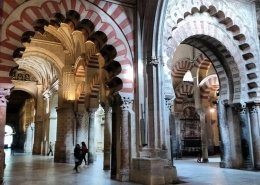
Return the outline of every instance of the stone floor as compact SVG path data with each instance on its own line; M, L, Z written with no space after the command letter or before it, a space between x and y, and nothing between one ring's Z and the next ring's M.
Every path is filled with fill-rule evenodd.
M4 184L7 185L138 185L134 183L120 182L109 179L109 171L102 171L102 156L99 156L97 161L93 164L88 166L82 165L80 168L80 173L75 173L73 170L73 164L69 164L53 163L53 157L43 156L32 156L29 154L17 153L13 156L10 155L8 149L6 152L6 166L4 174ZM218 167L218 158L209 158L210 162L206 164L204 163L196 163L194 159L175 160L175 164L177 168L177 172L182 185L260 185L260 172L224 169Z

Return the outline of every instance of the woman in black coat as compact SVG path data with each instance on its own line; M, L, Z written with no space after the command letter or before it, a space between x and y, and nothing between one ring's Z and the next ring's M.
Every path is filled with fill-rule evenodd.
M74 153L75 165L74 169L78 174L78 167L81 163L81 155L82 157L81 153L81 149L79 144L76 144L75 148L74 149Z

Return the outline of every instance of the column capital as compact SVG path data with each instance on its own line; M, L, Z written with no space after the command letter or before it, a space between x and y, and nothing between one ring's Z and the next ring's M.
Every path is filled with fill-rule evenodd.
M122 101L123 105L122 103L121 107L123 110L127 110L132 108L133 100L131 98L127 97L122 97Z
M160 63L160 59L159 58L155 56L150 56L152 57L148 57L146 58L147 64L148 65L158 66Z
M0 106L6 106L8 101L6 98L6 97L10 95L10 89L8 88L0 88Z
M167 108L171 111L171 109L173 105L173 99L171 99L165 98L165 104Z

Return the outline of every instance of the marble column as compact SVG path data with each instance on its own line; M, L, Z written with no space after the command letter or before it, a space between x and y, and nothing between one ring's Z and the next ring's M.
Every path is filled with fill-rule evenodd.
M208 146L207 131L207 127L206 123L205 116L206 115L205 110L199 110L198 112L200 117L201 131L201 142L202 158L203 162L208 162Z
M88 139L88 146L89 150L88 157L88 163L93 163L96 157L96 153L95 140L95 115L96 109L89 109L89 122Z
M232 168L241 168L242 166L242 158L241 141L241 137L240 118L240 104L231 104L233 105L226 106L227 115L227 119L229 130L230 145L231 153Z
M0 87L0 182L2 185L3 181L3 177L5 164L5 160L4 143L5 131L6 117L6 113L7 101L6 96L9 96L10 94L10 89L8 88L4 88Z
M253 161L252 146L252 136L250 128L251 126L249 111L247 106L246 105L242 105L240 112L240 116L241 134L241 141L242 155L245 167L249 167L249 165L253 165Z
M165 99L165 107L164 122L161 124L164 124L163 134L164 136L165 150L167 150L167 158L172 160L170 161L173 162L173 154L171 144L173 142L171 138L172 137L170 133L170 129L171 113L173 100L167 99ZM176 137L176 134L174 134L174 137Z
M112 111L111 107L105 106L107 107L104 107L105 114L104 131L104 154L103 169L106 170L110 170L111 164L110 166L111 158L111 133L112 127L111 129L112 121Z
M159 107L158 100L159 96L158 87L158 67L159 61L160 60L151 58L146 62L148 62L147 67L147 79L149 79L147 82L148 104L147 109L148 107L147 123L148 133L148 147L151 153L147 155L151 157L155 157L157 156L155 150L157 148L161 148L160 143L161 143L160 138L160 130L158 126L159 122Z
M254 159L254 166L256 169L260 169L260 124L259 126L260 118L260 113L259 104L254 104L256 105L253 105L250 111L251 128L252 138L252 143Z
M220 167L232 168L231 161L231 146L230 141L229 128L227 120L227 115L225 103L222 101L218 101L217 107L218 109L218 120L220 135L221 140L220 142L221 154L221 158Z
M121 151L120 176L120 180L123 181L129 181L129 171L130 167L129 164L130 156L130 152L129 147L130 149L129 142L129 121L128 117L129 113L129 109L131 108L132 100L128 98L123 98L123 105L121 106L122 110L121 132Z
M180 124L181 113L175 112L170 114L170 130L171 140L172 160L175 156L176 160L177 158L181 158L182 154L181 153L181 133Z

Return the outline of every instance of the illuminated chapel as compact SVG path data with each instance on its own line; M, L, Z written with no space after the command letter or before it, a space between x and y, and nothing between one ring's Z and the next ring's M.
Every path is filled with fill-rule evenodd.
M109 179L125 182L131 182L148 185L160 185L177 183L181 175L175 165L175 160L182 160L187 157L196 159L199 154L203 163L208 163L211 156L219 156L219 168L260 170L260 87L260 71L259 39L260 27L260 2L256 0L21 0L20 0L0 0L0 181L4 183L7 166L7 150L11 149L14 154L8 161L12 160L16 155L21 153L31 156L46 156L51 142L54 150L53 163L74 164L74 146L84 141L88 147L87 163L95 165L102 155L102 170L109 171Z

